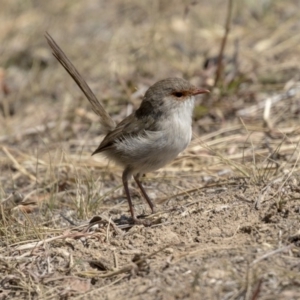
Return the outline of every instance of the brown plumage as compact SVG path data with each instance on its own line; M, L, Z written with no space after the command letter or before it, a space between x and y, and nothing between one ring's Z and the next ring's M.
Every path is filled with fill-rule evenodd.
M155 212L155 207L143 187L139 179L141 175L159 169L177 157L178 154L186 148L190 141L192 132L191 130L192 116L195 95L209 92L208 90L196 88L187 81L180 78L168 78L157 82L148 89L143 99L139 108L116 126L115 123L95 96L79 73L63 52L48 33L45 37L53 51L54 55L72 77L84 93L92 105L93 109L100 117L100 122L108 133L93 154L102 153L115 162L124 168L122 179L132 218L135 223L149 224L145 221L137 219L134 211L128 186L128 180L133 176L144 197L148 203L152 211Z

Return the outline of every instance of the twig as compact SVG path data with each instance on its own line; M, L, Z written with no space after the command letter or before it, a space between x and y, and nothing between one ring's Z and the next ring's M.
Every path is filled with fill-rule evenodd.
M237 185L238 183L234 182L236 181L230 182L229 180L227 181L216 183L208 184L204 186L200 187L192 188L178 193L170 196L168 196L157 201L156 202L156 203L161 204L171 199L172 198L180 196L187 195L191 193L214 187L218 187L226 185L226 186L231 185ZM250 178L246 176L245 178Z
M257 300L260 292L261 291L261 287L263 282L262 277L258 282L254 291L253 292L251 299L252 300Z
M92 235L94 234L85 233L81 233L77 232L75 233L71 233L49 238L39 241L31 243L27 243L27 244L16 247L16 251L21 251L35 248L39 247L45 243L48 243L56 240L63 239L72 238L77 239L81 237L93 236Z
M268 128L270 131L272 128L272 127L270 119L270 114L272 103L270 98L267 98L265 104L263 116L264 126Z
M148 259L164 250L165 249L171 246L173 244L168 244L156 251L134 262L128 264L118 270L115 270L104 274L94 273L94 272L91 274L89 275L93 277L104 278L112 277L114 276L125 273L130 272L134 269L139 266ZM83 273L79 273L78 275L83 275Z
M232 14L233 0L228 0L227 18L226 19L224 36L223 37L219 54L218 59L218 65L215 78L214 87L216 87L220 78L222 74L223 66L223 55L227 40L228 35L230 31L231 18Z
M45 125L38 125L31 128L28 128L22 131L17 131L19 132L10 135L6 135L0 136L0 142L5 142L11 139L12 138L18 138L19 136L24 137L24 136L38 134L46 131L47 130L55 128L57 126L57 122L53 121L52 121L50 122L49 122ZM64 128L70 123L67 121L62 121L60 125L63 129Z
M251 267L249 266L249 262L247 265L246 282L245 294L244 299L246 300L250 300L251 286L251 279L253 276L253 271Z
M24 175L28 177L33 181L37 182L38 181L36 177L28 172L27 171L24 167L20 165L17 161L8 150L4 145L2 148L3 151L7 156L13 163L16 169L17 169Z
M106 231L106 242L109 243L109 232L111 221L111 217L109 217L108 223Z
M118 259L118 257L115 251L113 251L113 256L114 264L114 268L117 269L119 268Z
M111 225L117 235L122 235L120 236L124 235L124 233L115 223L111 218L111 217L109 218L103 214L104 215L98 216L93 217L91 221L90 222L89 226L86 228L85 232L88 232L91 227L97 224L99 224L105 222L108 224L107 231ZM108 239L108 234L107 237Z
M83 299L85 297L90 296L92 298L93 295L97 295L98 292L102 290L109 287L113 286L113 285L127 277L128 277L128 275L124 275L126 276L121 277L110 283L106 285L99 287L101 288L92 289L89 291L74 298L73 296L73 300L79 299Z
M243 117L244 116L250 116L255 114L261 109L265 109L266 104L271 105L273 105L280 101L281 101L294 97L300 90L300 86L293 86L293 87L284 92L270 97L260 102L259 103L237 111L237 116Z
M62 213L60 213L60 215L61 217L72 225L74 226L78 226L79 225L74 222L69 218Z
M254 260L251 264L250 266L253 266L259 262L269 257L282 252L292 249L294 246L294 244L290 244L290 245L277 249L273 251L271 251Z

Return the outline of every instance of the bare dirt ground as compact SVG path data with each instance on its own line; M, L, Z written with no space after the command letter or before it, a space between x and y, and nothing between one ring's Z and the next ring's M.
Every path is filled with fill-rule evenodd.
M94 1L25 1L11 0L1 4L0 33L0 233L0 299L283 299L300 299L300 174L299 170L300 104L300 22L299 1L234 1L231 27L225 50L223 74L217 87L213 88L216 69L214 57L218 54L224 32L227 1ZM44 38L45 31L49 32L66 53L117 122L137 108L146 89L157 80L173 76L184 77L195 85L209 88L212 92L209 97L198 99L194 117L194 136L191 145L173 163L143 179L146 189L159 208L159 213L151 216L135 184L130 184L137 212L152 220L152 227L128 225L129 210L121 184L121 170L100 156L90 156L103 138L97 117L76 85L54 58Z

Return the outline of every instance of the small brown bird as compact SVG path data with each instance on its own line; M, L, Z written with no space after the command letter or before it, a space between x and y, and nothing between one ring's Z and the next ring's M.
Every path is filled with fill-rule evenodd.
M146 93L139 108L115 126L115 123L100 103L76 69L48 33L45 37L53 51L54 55L72 77L84 93L92 105L94 110L100 117L100 121L102 125L106 130L107 134L99 146L92 154L102 153L119 165L124 168L122 179L132 218L134 223L139 224L146 224L146 222L137 218L134 211L130 194L128 187L128 180L133 176L144 197L148 203L153 213L155 212L155 207L142 185L139 179L143 174L159 169L174 159L187 147L190 142L192 133L192 114L194 106L194 100L196 95L210 92L206 89L196 88L187 81L179 78L170 78L159 81L150 87Z

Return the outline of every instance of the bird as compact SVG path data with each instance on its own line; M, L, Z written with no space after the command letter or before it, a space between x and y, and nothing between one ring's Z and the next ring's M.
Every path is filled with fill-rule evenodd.
M133 177L150 208L152 213L156 213L156 207L149 197L142 184L140 179L144 174L158 170L175 159L190 143L192 134L192 119L195 97L200 94L210 93L208 89L198 88L191 84L185 79L175 77L163 79L150 86L146 92L138 109L132 113L119 123L116 124L93 93L85 81L64 53L49 34L47 32L45 36L53 52L53 54L75 81L86 96L92 105L93 110L100 116L100 122L106 133L106 135L92 155L101 153L114 162L123 168L122 180L132 220L134 224L150 225L148 220L139 219L136 215L132 201L128 185L129 180Z

